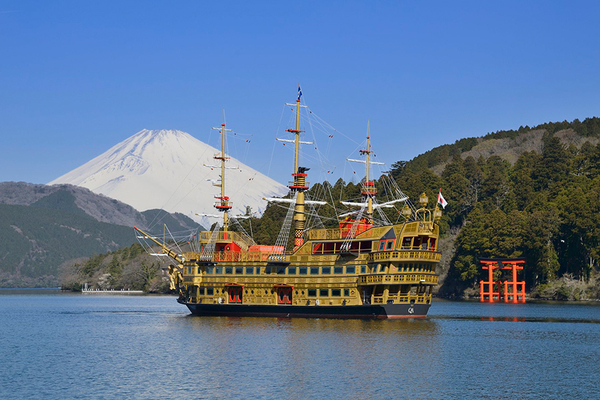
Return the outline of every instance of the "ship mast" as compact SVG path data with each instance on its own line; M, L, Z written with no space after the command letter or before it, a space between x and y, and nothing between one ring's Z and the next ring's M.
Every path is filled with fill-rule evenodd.
M287 131L295 134L294 140L282 139L276 138L276 140L283 142L294 143L295 150L294 163L294 172L292 173L293 181L287 185L295 195L296 198L293 219L294 223L294 252L303 245L303 234L305 227L306 220L305 213L305 205L307 204L304 193L309 187L306 181L307 176L306 172L309 168L299 166L299 144L313 144L313 142L300 141L300 133L304 132L299 128L300 110L301 107L307 107L299 105L302 94L300 86L298 84L298 96L295 104L287 103L285 105L296 106L296 122L295 129L288 129ZM320 204L323 202L313 201L307 203ZM276 199L267 199L271 201Z
M221 190L220 196L214 196L218 201L215 202L214 207L219 211L223 212L223 230L226 232L228 228L229 221L228 212L232 207L232 205L229 201L229 197L225 195L225 162L230 158L225 155L225 139L226 131L231 131L231 129L225 129L225 113L223 108L223 122L220 128L212 128L220 131L222 139L221 142L221 153L214 156L214 160L220 160L221 164L221 180L220 184L215 184L215 186L220 186Z
M365 184L361 193L362 195L367 197L367 222L372 225L373 221L373 198L377 193L376 187L374 186L374 182L369 180L370 156L372 152L370 149L369 121L367 121L367 136L366 149L358 152L366 155L366 179Z
M366 207L366 219L369 224L373 224L373 212L375 207L373 203L373 200L377 193L377 190L374 182L370 180L369 176L370 169L370 165L384 165L384 163L372 161L370 161L370 154L374 152L370 148L370 142L369 121L367 121L367 134L366 149L358 151L362 155L366 155L366 159L364 160L347 159L347 161L353 162L364 163L366 166L366 178L361 193L363 197L363 203L357 203L341 201L342 204L346 205ZM388 207L397 202L406 200L406 198L400 199L381 204L377 207Z
M300 142L300 133L305 131L299 130L300 106L300 99L302 94L300 86L298 84L298 95L296 103L296 124L295 129L288 129L287 131L295 134L295 151L293 181L289 187L292 191L297 193L293 219L294 223L294 252L303 245L303 234L306 222L305 209L305 196L304 192L309 189L306 180L307 175L305 172L309 169L304 167L299 167L299 145L304 142ZM308 144L306 141L304 144Z

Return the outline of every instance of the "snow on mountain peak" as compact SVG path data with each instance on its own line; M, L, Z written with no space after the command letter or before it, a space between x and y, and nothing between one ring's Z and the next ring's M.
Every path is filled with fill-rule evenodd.
M49 183L54 184L67 183L87 188L96 193L100 193L128 204L141 211L156 208L161 208L170 212L180 212L197 220L196 213L215 213L213 206L215 200L213 195L220 191L220 187L213 187L210 180L220 179L220 169L204 166L218 164L213 158L220 151L185 132L177 130L151 130L143 129L90 161ZM228 170L226 177L226 192L233 202L233 214L244 213L248 205L254 211L262 211L267 206L262 197L281 196L288 192L288 188L231 157L227 165L239 168Z

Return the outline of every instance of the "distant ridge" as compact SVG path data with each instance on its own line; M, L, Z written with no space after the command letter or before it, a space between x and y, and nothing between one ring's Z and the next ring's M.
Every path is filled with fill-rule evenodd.
M490 133L480 137L474 137L459 139L455 143L438 146L420 155L405 163L410 170L417 171L428 167L439 176L446 165L451 162L454 156L459 155L464 159L470 156L476 159L480 157L486 159L492 156L499 156L513 165L522 153L531 151L541 154L544 143L544 138L550 135L558 138L564 146L572 145L579 148L586 143L596 146L600 141L600 117L591 117L581 121L577 119L570 121L544 123L533 127L525 126L515 130L502 130ZM400 162L395 166L399 167L404 162Z
M58 282L58 268L61 263L75 258L86 257L111 251L130 245L136 241L132 225L143 226L149 228L161 226L165 222L171 231L191 235L200 228L193 220L181 214L170 214L160 210L148 210L141 213L128 205L102 195L98 195L87 189L70 185L55 185L51 186L25 183L3 182L0 186L0 241L3 251L0 255L0 287L37 286L56 286Z
M128 204L140 211L161 208L171 212L179 212L191 218L199 220L194 213L214 213L214 195L219 191L208 179L219 180L220 171L203 166L216 164L213 156L220 151L179 130L148 130L144 129L88 162L49 183L50 185L66 183L87 188L96 193L100 193ZM233 202L233 214L246 212L246 206L250 206L253 211L262 211L267 206L262 197L287 195L288 188L231 157L227 166L240 168L230 169L226 177L226 192Z
M88 189L68 184L52 185L33 184L22 182L0 182L0 204L28 206L34 206L38 208L60 209L89 216L100 222L130 227L136 226L148 228L164 223L177 230L186 229L198 229L198 224L189 218L182 215L172 214L157 209L149 210L141 213L129 205L114 199L94 193Z

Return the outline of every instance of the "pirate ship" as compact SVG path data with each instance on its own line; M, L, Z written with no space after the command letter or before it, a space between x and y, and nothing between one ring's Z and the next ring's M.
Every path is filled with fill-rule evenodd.
M294 144L294 164L289 198L265 200L287 204L288 211L279 237L274 245L257 245L248 234L230 229L232 203L225 190L227 156L225 152L225 119L221 127L221 152L214 157L221 169L220 190L214 206L222 215L222 227L215 223L213 230L198 232L197 251L181 252L172 249L166 242L136 228L141 236L159 246L162 255L170 257L174 262L169 268L171 287L179 293L178 302L188 307L192 314L202 316L253 316L351 318L424 318L430 308L433 288L438 282L436 267L440 259L438 247L440 208L428 209L428 197L422 193L418 206L413 206L404 195L386 202L378 203L376 184L369 176L371 165L380 164L373 161L368 129L365 149L359 152L365 159L347 161L363 163L366 168L366 178L362 181L361 202L341 202L348 207L356 207L354 211L340 215L339 227L306 229L306 219L310 209L325 203L308 199L305 195L309 188L307 169L299 165L299 146L310 142L300 140L300 105L301 92L299 87L295 105L296 120L295 129L288 129L294 139L277 139ZM403 221L396 223L380 223L374 219L374 212L403 204L400 211ZM293 225L293 246L287 247Z

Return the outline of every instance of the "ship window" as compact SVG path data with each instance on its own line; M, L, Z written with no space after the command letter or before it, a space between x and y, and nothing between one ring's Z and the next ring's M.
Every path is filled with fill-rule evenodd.
M188 274L191 275L192 273L192 267L188 267Z
M308 297L315 297L317 296L317 292L316 289L309 289L308 292Z
M319 267L311 267L310 270L310 274L313 275L318 275L319 273Z
M327 297L329 294L329 289L320 289L319 292L319 296L322 297Z
M199 289L199 293L200 295L204 295L205 293L205 289L204 287L200 287Z
M344 296L347 297L349 296L349 289L344 289Z
M288 274L291 275L295 275L296 273L296 267L289 267L288 270Z
M346 269L346 273L349 274L355 274L355 266L347 266Z
M254 273L254 268L252 267L246 267L246 274L251 275Z
M197 273L200 274L201 274L201 267L198 267L197 269Z
M363 265L360 270L361 272L359 273L364 274L367 272L367 267Z
M254 292L255 291L251 290L251 294L254 294Z
M338 266L334 267L334 274L342 274L343 272L343 266Z
M322 267L322 274L331 274L331 267Z
M307 275L307 267L300 267L299 270L299 274L302 275Z
M402 248L405 249L410 249L411 245L411 237L406 237L403 239Z
M395 240L393 239L389 240L388 240L386 244L386 250L392 250L394 247Z
M242 303L243 301L242 288L241 286L229 286L228 289L229 299L229 303Z
M223 272L223 268L221 267L215 267L215 274L222 274Z
M206 290L206 294L209 295L213 295L214 293L214 289L212 288L207 288Z
M271 272L271 268L272 267L268 266L266 267L265 268L265 274L270 274Z
M231 267L225 267L225 274L232 274L233 272L233 268Z
M301 291L301 294L304 295L306 293L303 291Z
M385 265L383 264L379 264L379 272L385 272Z
M286 267L284 266L279 266L281 267L277 267L277 273L278 275L285 274Z
M210 266L207 266L206 269L206 274L213 274L214 271L214 267Z
M235 272L235 274L243 274L243 268L241 267L236 267Z
M377 250L382 251L384 250L385 242L386 241L380 241L379 248L379 249Z
M261 274L261 269L260 267L256 267L256 274L259 275Z
M331 296L334 297L340 297L341 295L341 289L332 289L331 292Z

